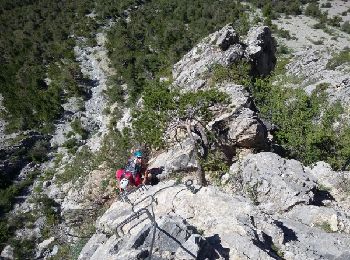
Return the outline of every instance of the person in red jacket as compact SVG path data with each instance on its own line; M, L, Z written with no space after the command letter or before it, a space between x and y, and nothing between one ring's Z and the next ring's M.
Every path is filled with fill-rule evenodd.
M146 167L144 163L143 162L143 155L141 151L136 151L128 160L127 165L123 168L125 169L119 169L116 171L116 175L117 183L119 183L119 189L120 191L125 190L127 186L131 185L132 186L136 186L136 187L143 183L145 183L147 178ZM143 176L143 181L142 179Z

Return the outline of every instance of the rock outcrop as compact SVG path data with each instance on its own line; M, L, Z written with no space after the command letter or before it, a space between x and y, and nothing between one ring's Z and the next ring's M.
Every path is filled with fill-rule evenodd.
M275 53L276 49L276 43L268 27L254 27L249 31L245 42L240 42L239 36L232 25L227 25L220 30L212 34L205 38L188 53L177 63L173 66L173 72L174 84L185 88L191 91L207 86L208 82L206 78L208 72L216 65L228 66L238 61L244 57L250 61L254 69L260 74L265 75L272 71L275 65L276 61Z
M113 259L123 259L146 258L150 252L152 233L152 220L145 215L127 223L125 220L140 210L147 210L154 213L157 229L153 255L165 259L197 259L205 247L207 251L206 254L215 254L214 259L291 259L346 259L349 255L349 213L336 206L333 202L327 207L318 203L328 198L318 198L317 178L312 176L310 169L293 160L286 160L273 153L249 154L231 167L229 182L238 180L235 176L240 175L241 189L234 194L228 194L213 186L205 187L190 184L186 178L183 182L188 185L165 180L156 186L150 186L146 189L136 191L126 196L128 202L116 201L97 222L97 232L86 245L81 254L80 259L96 259L99 255ZM97 245L96 240L101 238L101 244Z
M287 160L282 158L275 153L267 153L250 154L240 161L231 166L231 173L234 177L238 173L241 177L243 189L262 210L271 213L278 211L287 211L296 205L301 204L310 204L314 199L314 191L317 185L316 181L306 170L301 163L295 160Z
M252 28L249 32L245 43L240 42L239 36L231 25L227 25L220 30L206 37L177 63L173 67L174 86L180 87L182 92L192 92L201 89L207 89L211 87L212 81L209 75L212 71L213 67L217 65L228 66L237 62L244 58L248 60L255 66L259 67L259 74L269 73L274 67L276 61L275 54L275 42L268 27L262 27ZM261 149L267 146L268 142L267 135L267 130L263 122L259 119L257 115L249 93L243 86L233 82L226 81L215 85L219 90L225 93L229 96L230 102L228 105L220 106L216 104L211 108L213 115L213 121L208 123L205 127L208 131L213 133L217 136L219 145L225 154L232 156L237 153L237 149ZM172 162L179 156L171 154L177 149L173 149L160 155L155 159L155 163L151 163L152 168L164 164L166 171L164 172L182 170L193 170L198 162L194 162L192 158L187 160L192 163L171 169L167 166L167 160ZM177 141L182 148L184 143L187 150L193 150L187 154L194 153L194 145L188 145L189 141L185 133L176 136L180 136L179 141L174 137L176 134L168 133L171 138L165 141L172 147ZM195 138L201 138L199 135Z

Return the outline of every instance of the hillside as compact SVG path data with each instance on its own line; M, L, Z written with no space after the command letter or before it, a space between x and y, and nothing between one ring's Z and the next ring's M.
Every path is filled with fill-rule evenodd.
M1 64L0 176L1 180L0 213L2 218L0 225L1 257L5 259L318 259L347 259L350 255L350 220L349 209L350 205L349 46L350 4L346 1L289 1L287 6L278 1L198 1L194 3L183 1L83 1L51 3L44 1L4 2L1 7ZM162 174L158 175L159 184L145 186L133 192L121 193L115 189L115 170L123 166L134 149L141 149L145 154L149 169L162 167Z

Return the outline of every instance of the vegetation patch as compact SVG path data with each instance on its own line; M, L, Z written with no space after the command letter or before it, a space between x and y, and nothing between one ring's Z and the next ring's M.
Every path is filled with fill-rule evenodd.
M337 67L343 64L348 63L350 62L350 50L348 49L346 49L334 55L328 62L326 66L327 69L333 70Z
M201 90L194 92L180 93L179 89L170 89L166 84L157 82L150 82L145 89L143 99L143 108L134 112L133 131L136 139L152 148L158 149L165 146L163 135L170 121L177 118L181 121L181 119L191 118L188 114L190 110L194 112L198 120L203 120L203 122L208 122L212 117L212 112L208 109L215 104L223 103L228 103L228 95L223 93L215 89Z
M328 233L333 233L336 231L333 231L329 222L327 221L322 221L324 222L317 223L316 226L317 227L323 230Z
M329 104L324 89L321 85L314 90L311 95L307 95L302 89L294 89L278 86L274 84L274 77L263 79L256 79L251 86L251 88L256 104L260 111L262 117L268 120L278 126L278 130L275 134L277 142L283 145L288 152L288 156L299 160L306 164L310 164L320 160L328 161L335 169L341 169L348 159L350 155L348 147L350 145L349 140L349 126L336 130L331 126L339 120L339 116L344 111L339 103Z

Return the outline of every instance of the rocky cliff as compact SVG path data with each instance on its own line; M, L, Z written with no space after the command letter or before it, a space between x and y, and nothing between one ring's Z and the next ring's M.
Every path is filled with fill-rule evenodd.
M239 80L215 81L213 74L217 68L226 68L244 61L251 65L251 74L255 76L266 76L275 69L277 43L267 26L252 27L244 38L239 35L233 25L229 24L203 39L177 63L172 68L171 88L179 89L181 93L194 93L215 88L229 96L228 105L212 104L209 109L213 116L200 130L192 123L193 134L192 138L177 123L176 118L169 123L164 134L167 149L150 151L149 168L164 167L159 184L144 186L137 190L115 196L110 180L112 170L103 162L91 159L104 147L103 138L111 131L121 130L126 126L130 126L132 119L129 107L124 109L121 118L114 127L108 127L110 117L102 111L107 107L103 91L107 89L107 79L115 72L109 68L104 33L97 34L97 47L84 47L84 39L80 39L75 49L76 60L80 62L82 71L89 80L89 96L86 101L71 97L64 106L64 116L58 124L50 144L59 148L56 154L50 154L49 161L33 168L42 170L40 177L29 190L35 192L23 198L25 202L18 205L11 214L15 216L39 213L34 222L16 231L16 236L22 238L33 238L40 242L35 247L36 259L43 259L60 256L57 252L70 243L81 243L82 250L74 254L79 259L195 259L350 259L350 229L349 201L350 172L334 171L326 162L319 162L307 167L298 161L286 159L273 152L271 127L260 118L249 89ZM287 67L287 73L303 78L301 86L310 92L320 83L332 83L327 90L331 101L339 100L345 105L349 103L347 65L340 65L333 69L326 68L331 56L326 49L305 49L297 46L298 51ZM209 185L203 187L198 184L195 173L203 163L198 156L203 152L198 144L207 143L206 137L216 137L216 142L209 148L212 153L219 151L222 156L215 163L225 162L230 166L206 174ZM61 146L69 140L68 136L72 130L72 122L77 119L90 134L85 139L77 132L74 136L79 144L73 152ZM9 156L22 145L9 152L0 151L0 157L6 162L1 167L23 167L9 161ZM31 133L29 138L24 140L29 148L44 137ZM13 259L13 247L7 246L0 255L5 258ZM22 171L24 176L28 171L28 167ZM142 107L142 97L138 104Z
M311 167L306 167L296 160L287 160L271 152L250 153L254 150L258 150L269 145L267 128L258 117L252 104L250 94L244 87L233 82L224 82L216 86L230 96L231 103L226 107L216 108L217 115L206 127L207 131L219 132L219 138L227 154L240 154L232 164L228 172L223 175L215 186L202 187L193 182L194 176L188 173L195 171L199 163L195 155L196 145L185 135L178 140L169 139L170 148L162 153L158 153L150 161L150 168L164 166L163 180L158 185L144 187L128 194L123 194L96 222L97 230L84 247L78 259L146 259L150 256L154 259L346 259L350 257L349 245L350 239L349 203L346 190L342 188L342 182L349 182L349 172L333 172L329 165L321 162ZM227 66L244 57L256 65L256 73L266 74L275 66L275 43L267 27L252 28L243 43L230 25L221 30L205 38L176 64L173 69L174 85L180 86L184 92L210 88L211 82L208 76L211 67L216 64ZM177 180L166 180L173 175Z

